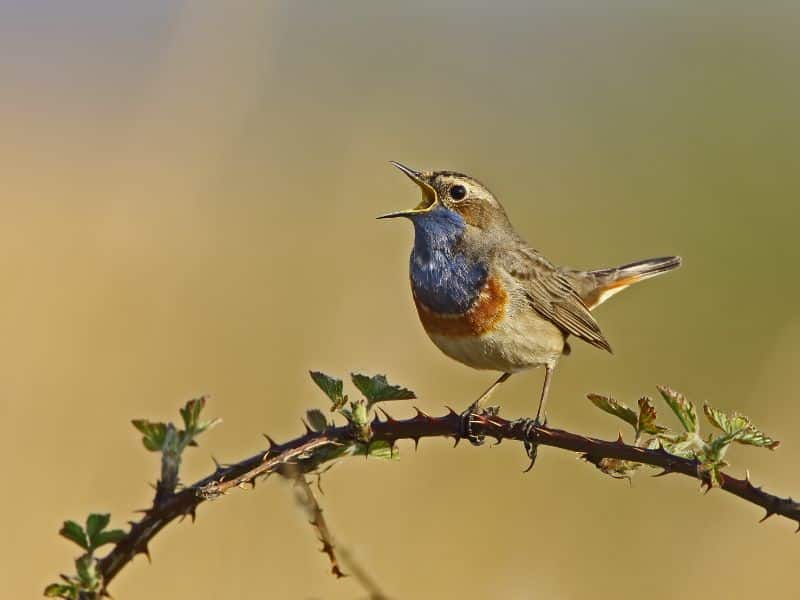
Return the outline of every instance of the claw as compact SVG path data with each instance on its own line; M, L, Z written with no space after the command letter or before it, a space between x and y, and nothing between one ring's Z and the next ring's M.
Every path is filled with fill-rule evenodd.
M526 451L530 459L530 462L527 468L523 470L523 474L531 471L535 465L537 457L538 449L538 445L534 445L526 443Z
M485 442L485 435L481 434L474 434L472 426L476 421L476 417L487 415L496 414L498 407L491 407L485 410L481 410L472 403L461 415L462 423L462 437L466 438L473 446L482 446Z
M530 472L534 466L538 455L538 444L536 428L542 425L537 419L522 418L515 422L514 425L521 427L524 435L524 447L527 455L530 460L530 463L523 473Z

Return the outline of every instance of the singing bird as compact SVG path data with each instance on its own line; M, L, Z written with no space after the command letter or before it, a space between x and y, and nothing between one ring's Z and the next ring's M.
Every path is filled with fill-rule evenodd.
M468 409L468 413L478 410L496 387L515 373L543 365L545 372L535 423L545 416L546 404L554 369L560 356L569 353L568 337L573 336L611 353L611 347L590 311L630 285L677 268L682 258L675 256L645 259L618 267L584 271L555 266L516 233L501 204L487 188L473 177L453 171L417 171L392 160L393 165L410 178L422 190L422 200L415 208L382 215L382 219L405 217L413 223L415 234L410 260L410 278L414 302L424 329L435 345L447 356L476 369L500 371L501 375Z

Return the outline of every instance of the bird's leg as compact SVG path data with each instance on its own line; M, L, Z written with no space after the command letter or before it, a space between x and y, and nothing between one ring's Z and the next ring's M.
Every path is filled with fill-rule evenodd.
M476 411L482 407L485 402L490 396L497 386L509 379L512 374L508 372L503 372L499 378L486 389L482 395L471 404L468 410L472 411Z
M484 414L495 415L499 412L499 407L487 407L485 410L481 408L497 386L507 380L512 374L508 372L504 372L498 379L487 388L481 396L472 403L462 415L463 423L462 430L465 437L474 445L478 446L484 443L485 436L474 434L472 430L473 419L476 414Z
M530 471L536 462L538 450L538 444L536 440L536 427L547 423L545 408L554 369L554 365L549 364L545 366L545 376L536 416L534 420L527 418L520 419L517 423L522 429L525 436L524 445L527 454L531 462L524 472Z
M542 418L544 423L546 423L546 413L545 408L548 397L554 366L555 365L545 365L545 376L542 390L536 416L536 422L540 423L540 415Z

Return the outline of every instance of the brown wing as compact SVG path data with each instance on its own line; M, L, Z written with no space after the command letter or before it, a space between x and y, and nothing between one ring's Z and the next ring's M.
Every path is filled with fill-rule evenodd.
M589 310L570 281L569 274L558 269L533 249L526 247L519 247L501 252L497 258L503 268L520 282L532 307L540 314L565 332L576 336L595 346L611 352L611 348Z

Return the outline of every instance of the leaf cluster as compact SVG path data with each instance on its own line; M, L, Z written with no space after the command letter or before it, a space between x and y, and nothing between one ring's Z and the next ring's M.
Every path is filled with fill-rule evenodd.
M359 373L351 373L351 382L361 394L361 398L351 400L344 392L343 380L318 371L311 371L310 375L315 384L321 389L331 402L330 411L345 418L354 432L355 444L336 450L341 455L362 455L388 459L397 457L397 450L385 441L371 441L372 433L370 423L374 415L374 410L377 404L383 402L416 399L414 392L402 386L390 384L385 375L380 374L371 376ZM311 409L306 414L310 427L316 431L322 431L334 425L321 410Z
M189 446L198 446L195 438L204 432L221 423L221 418L202 420L200 416L207 402L205 396L188 401L179 411L183 422L183 429L178 429L173 423L156 422L145 419L135 419L131 421L133 425L142 435L142 442L147 451L160 452L167 450L178 452Z
M102 587L102 581L94 554L97 549L106 544L115 544L122 540L126 534L122 529L107 529L110 522L110 514L91 513L87 518L84 526L73 520L64 521L59 534L77 545L85 551L75 560L76 575L61 575L62 581L48 585L43 593L47 597L57 597L72 600L77 600L83 592L98 593Z
M84 526L73 520L66 520L59 532L62 536L76 544L84 551L75 561L76 575L61 575L61 582L53 583L47 586L44 591L45 597L55 597L73 600L86 596L95 597L104 592L104 584L95 553L97 549L107 544L117 544L126 536L126 532L120 529L108 529L110 514L93 513L88 516ZM162 453L164 457L170 456L173 461L167 461L174 470L176 479L182 451L188 446L197 446L196 437L221 422L219 419L201 420L201 414L206 404L206 399L202 397L187 402L183 408L179 409L183 426L182 430L172 423L155 422L145 419L134 419L131 424L142 434L142 443L147 450Z
M747 417L737 412L729 414L704 403L703 411L708 421L722 433L709 433L705 438L701 437L698 415L695 405L682 394L666 386L657 386L660 395L678 419L682 429L675 431L657 423L657 413L650 397L641 397L638 402L638 412L609 396L589 393L588 398L595 406L631 425L635 432L634 446L652 449L660 448L672 455L697 461L699 470L704 482L710 487L718 486L721 469L729 465L724 459L728 449L734 442L742 444L773 449L780 444L759 430ZM616 478L630 478L642 464L636 462L604 458L596 462L596 466L605 473Z

